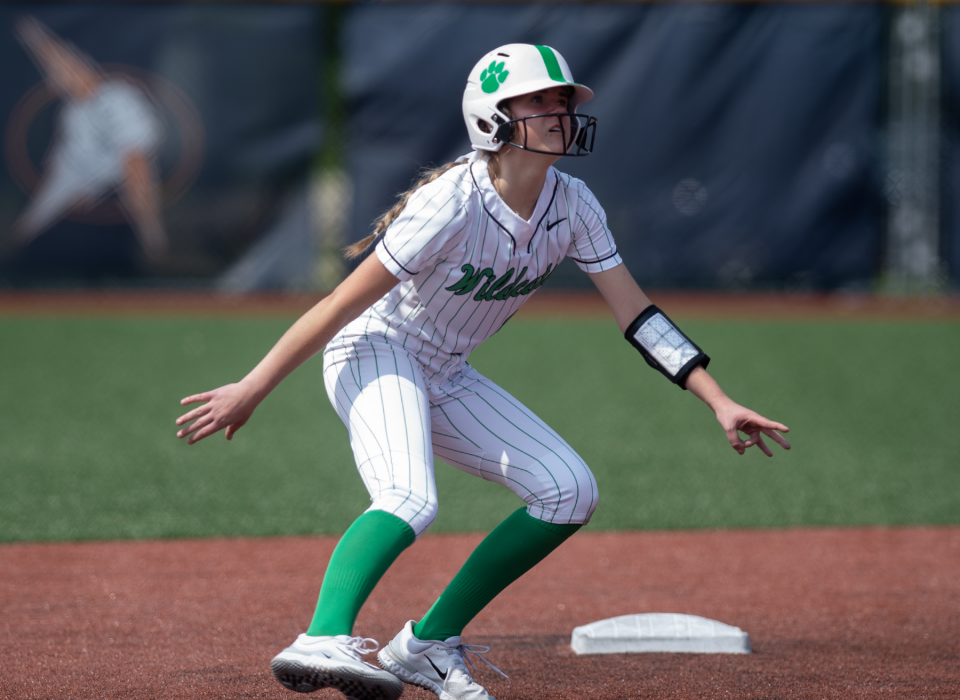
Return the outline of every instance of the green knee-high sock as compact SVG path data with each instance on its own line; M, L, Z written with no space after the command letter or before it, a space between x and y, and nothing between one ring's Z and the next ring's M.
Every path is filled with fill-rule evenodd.
M581 525L563 525L547 523L533 518L521 508L506 519L483 540L421 621L414 627L414 635L421 640L442 640L462 634L463 628L495 597L511 583L534 566L579 529Z
M398 517L383 511L370 511L360 516L345 533L337 545L325 573L316 610L307 634L316 636L329 635L350 635L360 608L382 576L403 550L414 542L415 534L411 527Z

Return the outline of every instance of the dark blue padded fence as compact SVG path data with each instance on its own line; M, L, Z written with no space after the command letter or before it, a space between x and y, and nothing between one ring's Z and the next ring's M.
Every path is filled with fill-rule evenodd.
M604 206L624 258L642 285L660 287L829 289L866 287L879 270L882 204L878 173L882 70L882 16L879 4L772 4L662 3L650 4L401 4L351 5L344 30L344 86L350 106L349 166L356 188L351 230L356 240L369 233L369 224L410 182L419 166L443 163L469 150L459 106L466 75L479 57L498 44L521 42L548 44L563 53L578 80L592 87L598 97L580 110L599 117L596 154L584 160L563 159L557 167L584 179ZM569 265L554 276L551 285L581 285L589 282Z
M960 137L960 8L951 6L942 8L943 71L942 76L943 99L942 108L942 147L943 161L941 193L943 258L947 265L947 271L954 288L960 287Z

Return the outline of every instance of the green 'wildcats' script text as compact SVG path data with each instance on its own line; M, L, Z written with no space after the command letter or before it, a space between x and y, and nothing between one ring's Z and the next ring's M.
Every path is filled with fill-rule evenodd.
M506 300L511 297L528 294L542 285L553 271L553 265L548 265L545 272L541 275L529 280L523 279L529 268L523 267L515 281L510 284L515 272L515 268L510 269L500 277L496 277L496 273L489 267L476 272L471 264L465 264L460 268L464 274L463 278L445 290L453 292L457 295L467 295L483 282L480 288L473 297L476 301Z

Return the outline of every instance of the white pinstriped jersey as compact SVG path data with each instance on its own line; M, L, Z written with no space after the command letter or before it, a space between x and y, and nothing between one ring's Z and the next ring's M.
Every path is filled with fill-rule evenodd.
M461 365L471 351L497 331L569 255L584 272L601 272L622 263L599 203L583 182L551 167L531 219L526 222L503 202L490 181L486 162L478 161L452 168L436 180L415 191L400 216L393 222L375 249L378 259L402 282L332 339L327 352L346 351L355 338L378 334L400 344L420 361L427 381L440 381Z

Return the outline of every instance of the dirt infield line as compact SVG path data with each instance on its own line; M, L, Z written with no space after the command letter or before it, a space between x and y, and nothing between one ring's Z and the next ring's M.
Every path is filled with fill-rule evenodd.
M483 667L478 676L499 700L670 698L960 698L960 526L749 531L581 533L494 601L467 629L466 641L491 645L490 660L512 677L505 682ZM0 545L0 698L294 698L269 675L268 660L308 624L319 581L336 540L326 537L30 544ZM577 656L568 648L572 627L599 619L638 612L678 612L702 615L741 627L750 633L755 653L748 656L677 654ZM356 632L386 642L406 620L423 612L480 539L479 535L427 535L402 556L363 608ZM405 699L431 700L424 690L408 689ZM325 690L312 698L341 697Z
M960 320L960 296L922 297L890 297L856 294L800 294L673 292L650 292L651 298L668 313L680 317L704 319L769 320L787 319L886 320ZM295 316L301 314L323 297L318 295L265 294L235 295L204 293L138 291L117 292L0 292L0 316L75 316L96 315L136 316L153 315L176 316ZM598 294L588 291L541 291L522 307L517 317L586 317L610 315L606 305Z

